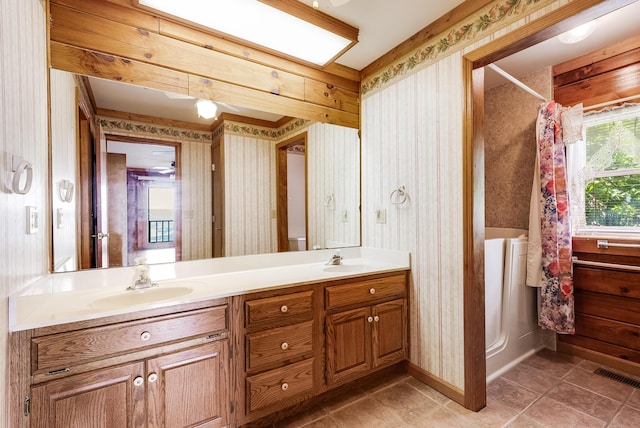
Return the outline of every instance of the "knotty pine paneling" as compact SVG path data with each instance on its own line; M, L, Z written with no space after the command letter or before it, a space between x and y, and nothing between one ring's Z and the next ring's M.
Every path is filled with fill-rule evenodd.
M77 197L78 181L76 161L78 157L77 148L77 133L76 129L77 115L76 85L73 76L69 73L51 69L50 74L51 114L50 112L51 140L51 154L52 162L51 180L53 193L51 214L53 221L53 266L63 263L67 270L74 270L78 269L77 226ZM58 193L61 180L71 181L74 185L74 196L71 202L62 201ZM62 227L58 227L57 210L62 210L63 216ZM64 263L68 258L68 262Z
M2 79L0 95L0 168L2 179L0 183L0 207L2 211L0 219L0 291L3 301L0 307L0 352L2 362L0 366L0 425L9 426L9 399L6 395L9 381L8 318L7 296L21 289L28 283L47 272L48 262L48 230L49 217L47 210L48 156L46 38L46 15L43 3L37 0L0 0L0 75ZM12 177L9 166L12 154L21 156L33 164L34 176L31 190L27 195L10 194L6 181ZM40 217L40 228L38 234L26 235L26 206L38 206Z

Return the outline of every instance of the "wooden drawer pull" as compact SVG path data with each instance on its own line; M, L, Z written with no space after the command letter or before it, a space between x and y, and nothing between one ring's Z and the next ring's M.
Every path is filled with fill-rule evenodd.
M369 316L367 319L368 322L371 323L372 323L374 319L372 318L374 317Z
M286 305L282 305L280 309L280 310L282 313L286 313L288 311L288 307Z
M281 386L282 391L287 391L289 387L288 383L283 383Z
M374 321L377 322L379 321L379 316L375 315L377 316L374 316Z
M374 295L376 291L375 288L370 288L369 293L373 295L373 293Z
M158 378L158 375L155 373L151 373L148 377L148 381L151 383L155 382Z
M147 331L145 331L140 335L140 339L143 341L148 341L151 337L151 333Z
M283 342L281 345L281 349L283 350L287 350L289 347L288 343L287 342Z
M144 380L142 376L139 376L135 378L133 382L134 386L141 386L144 382Z

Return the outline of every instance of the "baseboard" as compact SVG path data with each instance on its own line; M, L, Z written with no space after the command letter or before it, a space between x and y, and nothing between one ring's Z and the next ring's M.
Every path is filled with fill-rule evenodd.
M426 371L412 363L407 361L407 371L410 375L434 389L454 401L463 406L465 405L465 396L463 391L456 387L441 379Z
M558 341L557 346L557 351L589 360L636 376L640 376L640 364L605 354L576 345Z

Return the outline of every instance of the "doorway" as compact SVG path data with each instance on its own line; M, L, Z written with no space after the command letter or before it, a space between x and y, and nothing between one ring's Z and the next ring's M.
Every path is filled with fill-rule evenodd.
M465 407L474 410L481 410L486 404L486 375L484 301L484 221L485 216L484 161L484 134L483 130L484 104L484 70L485 66L566 31L590 20L597 18L634 2L606 0L599 2L571 2L546 15L543 19L536 20L465 55L463 59L463 75L465 90L465 98L463 140L463 163L464 167L463 190L464 246L464 293Z
M306 185L307 179L306 175L307 165L306 158L307 132L280 143L276 147L277 224L278 252L295 251L306 251L307 233L307 196Z

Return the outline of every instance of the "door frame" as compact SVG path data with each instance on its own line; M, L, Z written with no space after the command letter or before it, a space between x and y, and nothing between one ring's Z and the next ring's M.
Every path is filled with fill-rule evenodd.
M308 164L306 151L307 145L307 132L303 132L276 145L276 194L277 216L277 248L278 252L284 252L289 251L288 222L288 209L287 160L287 150L291 147L301 145L305 147L305 237L308 237L308 175L307 177Z
M463 56L464 107L463 118L463 209L464 295L463 311L464 315L464 407L479 412L486 404L486 375L484 270L484 205L485 201L484 176L484 138L483 134L484 98L484 66L567 31L583 23L597 18L634 2L636 0L583 0L567 4Z

